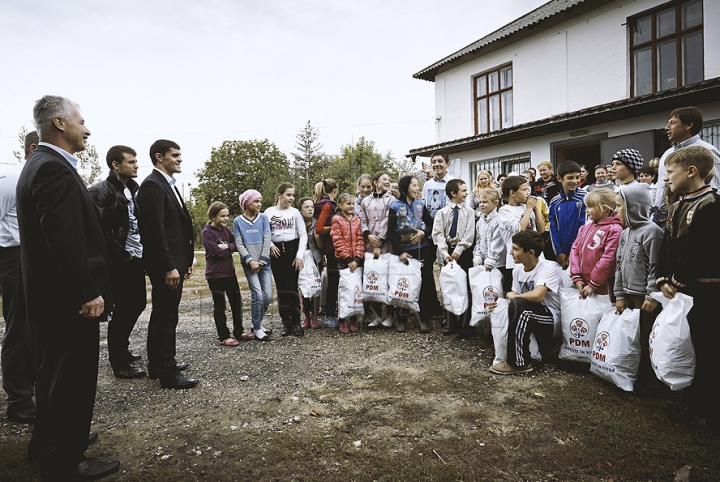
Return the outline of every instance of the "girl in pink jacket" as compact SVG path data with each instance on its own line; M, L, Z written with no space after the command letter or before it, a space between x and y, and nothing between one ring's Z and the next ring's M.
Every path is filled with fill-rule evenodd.
M338 214L332 218L331 229L330 233L335 251L335 256L338 262L338 268L341 270L346 268L353 272L362 265L365 251L365 241L362 234L360 217L354 215L355 198L351 194L343 193L338 200ZM343 318L338 320L340 333L356 332L360 329L356 316L349 319Z
M616 206L615 199L615 193L610 189L601 188L588 193L584 199L587 208L586 212L591 222L581 227L571 249L569 269L572 280L583 298L593 294L606 295L612 291L616 262L616 254L623 229L621 220L614 214Z

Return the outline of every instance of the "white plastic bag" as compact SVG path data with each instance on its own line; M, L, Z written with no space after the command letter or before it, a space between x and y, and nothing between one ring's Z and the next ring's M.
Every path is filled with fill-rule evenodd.
M495 350L495 356L493 364L497 364L506 360L507 356L508 332L509 323L508 312L508 307L511 301L501 297L497 302L497 306L490 315L492 333ZM530 353L533 360L541 361L542 357L534 334L530 334Z
M303 269L300 270L298 277L298 285L304 298L312 298L318 295L322 289L322 279L321 274L317 267L311 252L308 248L304 255L304 264Z
M558 357L564 360L591 363L593 343L598 325L605 312L615 310L608 295L593 295L583 299L575 288L560 288L561 306L562 342Z
M362 294L365 302L375 302L388 303L388 272L389 268L390 254L381 254L377 260L372 253L365 253L363 272Z
M465 272L456 261L452 261L441 268L439 280L444 308L448 311L456 315L461 315L467 310L469 303L468 297L467 276Z
M655 298L663 303L663 309L655 321L649 339L649 351L651 363L656 376L674 391L680 390L689 386L694 378L696 359L688 322L686 317L693 305L692 297L678 292L672 300L661 295Z
M364 314L363 300L362 295L362 268L357 268L353 273L347 268L339 270L338 303L338 314L339 318L348 318L354 316L360 316Z
M627 309L621 314L613 310L606 312L603 316L598 326L593 344L590 372L608 381L626 391L632 391L637 378L641 354L641 346L639 325L640 309Z
M421 262L415 259L408 259L408 264L403 263L398 256L391 255L389 264L388 283L388 299L390 304L396 306L405 308L416 312L420 311L419 304L419 300L421 284Z
M470 322L470 326L476 326L479 321L489 316L487 304L496 301L504 296L502 288L502 274L497 268L487 272L484 266L469 268L468 275L472 293L472 310Z

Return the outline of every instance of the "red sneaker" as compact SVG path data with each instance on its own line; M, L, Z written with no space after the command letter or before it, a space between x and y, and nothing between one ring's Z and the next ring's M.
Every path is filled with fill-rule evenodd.
M310 318L309 316L305 316L305 317L301 325L301 328L305 329L309 329L311 325Z
M343 320L344 321L339 321L339 329L340 333L347 334L350 332L349 326L347 321Z
M357 319L355 318L353 319L351 319L348 324L349 325L349 329L351 332L355 332L359 331L359 324Z

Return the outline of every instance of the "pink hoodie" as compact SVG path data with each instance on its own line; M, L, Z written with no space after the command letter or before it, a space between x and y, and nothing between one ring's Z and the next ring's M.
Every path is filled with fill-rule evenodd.
M571 249L569 270L573 282L583 281L593 289L596 294L607 295L612 288L608 283L614 276L616 264L616 254L623 229L622 222L617 216L613 215L602 221L590 223L581 227Z

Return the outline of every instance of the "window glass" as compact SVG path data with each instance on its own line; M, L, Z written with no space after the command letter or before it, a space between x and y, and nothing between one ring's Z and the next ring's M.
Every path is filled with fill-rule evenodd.
M481 76L476 78L476 94L477 96L481 96L486 95L486 76Z
M701 31L682 37L682 84L687 85L699 82L703 80L703 43Z
M658 13L656 17L657 19L657 37L663 37L675 33L675 26L676 12L675 8L672 8Z
M658 79L657 83L659 91L677 87L677 65L676 42L673 38L673 40L659 44L657 45L658 73Z
M636 20L635 25L634 39L633 44L637 45L648 41L652 40L652 16L647 16Z
M501 93L502 117L502 127L504 128L513 127L513 111L512 90Z
M498 89L498 72L493 72L488 75L489 81L489 92L496 92Z
M685 29L702 24L702 4L701 0L696 0L682 4L681 9L681 24L683 29Z
M634 77L635 95L642 95L652 93L653 89L652 82L652 51L651 47L647 47L634 52Z
M500 123L500 99L498 95L493 95L489 97L490 130L491 131L499 130L501 128Z
M500 70L500 88L504 89L512 86L512 66L507 67Z
M477 102L477 110L478 130L478 134L488 133L487 107L487 99L482 99Z

